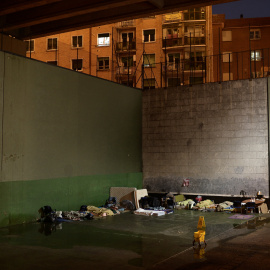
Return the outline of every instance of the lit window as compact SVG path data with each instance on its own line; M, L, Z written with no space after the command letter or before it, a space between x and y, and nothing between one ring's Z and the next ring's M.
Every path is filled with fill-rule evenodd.
M155 54L145 54L144 53L143 58L144 67L155 67Z
M98 70L108 70L109 68L109 57L100 57L97 59L98 63Z
M47 41L47 50L57 50L57 38L48 38Z
M232 41L232 31L222 31L222 41Z
M72 59L72 69L76 71L82 71L83 67L83 60L81 59Z
M34 50L34 40L27 40L25 41L27 45L26 44L27 48L26 51L29 52L31 51L32 53Z
M233 73L223 73L223 81L228 81L233 80Z
M201 8L192 8L188 10L184 10L183 13L184 11L184 20L205 20L205 8L203 7Z
M143 34L144 40L143 38L144 42L151 42L155 41L155 29L152 29L148 30L143 30Z
M230 52L224 52L223 55L223 62L227 62L231 63L233 60L233 54Z
M261 33L259 29L252 29L254 30L250 30L250 40L256 40L261 38Z
M82 36L72 36L72 47L75 48L81 48L82 46Z
M108 33L104 33L102 34L98 34L98 46L109 46L110 44L110 34Z
M251 61L261 61L261 51L257 50L253 51L251 51Z

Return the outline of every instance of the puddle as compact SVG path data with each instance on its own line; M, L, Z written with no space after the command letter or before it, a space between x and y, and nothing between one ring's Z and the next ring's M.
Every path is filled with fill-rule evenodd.
M64 266L76 265L82 269L89 269L90 265L99 269L108 269L113 266L118 269L146 269L170 258L189 250L192 255L203 258L208 252L208 242L220 235L241 234L269 223L270 219L263 216L259 216L249 220L230 219L231 214L221 213L202 213L197 211L177 210L172 214L159 217L140 216L129 213L94 220L78 222L64 222L60 224L33 223L14 226L8 228L0 229L0 242L1 264L6 269L18 269L21 262L27 269L31 269L32 262L36 265L43 265L45 256L50 258L50 270L58 269L59 262ZM193 250L193 239L194 233L197 229L198 220L200 216L204 216L206 224L206 236L207 248L203 250ZM25 257L32 258L25 262ZM14 263L13 257L17 257ZM9 262L8 267L4 264Z

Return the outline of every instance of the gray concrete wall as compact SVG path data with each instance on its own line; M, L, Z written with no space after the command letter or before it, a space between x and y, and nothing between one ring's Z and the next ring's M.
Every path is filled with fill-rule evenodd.
M34 220L39 216L38 209L45 205L49 205L58 210L77 210L82 204L99 206L104 204L109 195L110 186L123 186L142 187L142 155L141 151L142 101L142 94L140 90L128 87L76 72L8 53L0 52L0 149L1 159L0 182L0 227Z
M260 189L267 197L269 193L268 150L268 121L267 98L267 78L252 80L234 81L201 85L185 86L175 88L148 90L143 93L143 163L144 185L150 191L169 191L193 194L233 195L239 195L242 190L253 196ZM189 179L190 183L189 187L183 187L182 183L185 178Z

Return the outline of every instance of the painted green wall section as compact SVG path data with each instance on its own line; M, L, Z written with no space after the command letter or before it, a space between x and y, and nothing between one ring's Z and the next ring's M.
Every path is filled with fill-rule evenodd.
M52 179L39 180L35 181L16 181L0 183L0 216L1 226L5 226L32 221L35 221L39 216L38 209L45 205L51 205L54 209L63 211L72 210L78 210L81 205L91 205L100 206L104 204L109 195L110 187L115 186L135 187L142 188L142 173L130 173L132 174L99 175Z
M142 120L142 94L140 90L128 87L76 72L7 53L0 52L0 141L1 153L0 206L0 226L4 226L33 220L36 216L38 209L46 203L59 210L76 210L83 204L99 205L104 203L109 194L109 186L125 186L142 187L142 140L141 136Z

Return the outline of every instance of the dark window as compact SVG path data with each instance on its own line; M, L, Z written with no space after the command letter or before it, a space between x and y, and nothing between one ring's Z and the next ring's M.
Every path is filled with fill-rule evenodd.
M144 40L144 42L151 42L155 41L155 29L151 29L149 30L143 30Z
M104 70L109 69L109 57L99 57L98 60L98 70Z
M261 34L260 30L250 30L250 39L252 40L256 40L261 38Z
M72 69L77 71L81 71L83 67L83 60L81 59L72 59Z
M49 38L47 41L47 50L57 50L57 38Z
M81 48L82 46L82 36L73 36L72 39L72 47L75 48Z
M34 50L34 40L27 40L26 42L27 46L27 50L26 48L27 52L31 52L29 51L33 52Z

